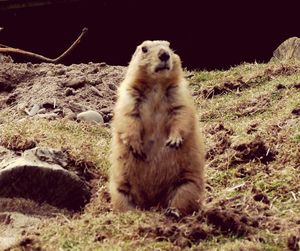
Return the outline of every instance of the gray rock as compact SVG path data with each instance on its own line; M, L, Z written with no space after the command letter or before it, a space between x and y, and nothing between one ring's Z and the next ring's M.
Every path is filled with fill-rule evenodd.
M65 69L59 69L54 73L57 75L64 75L66 73Z
M90 87L91 91L93 91L97 96L102 97L103 97L103 93L99 91L96 87L92 86Z
M69 164L67 156L62 152L52 149L35 148L30 150L25 151L21 157L9 158L0 162L0 197L9 198L13 198L13 197L30 199L40 203L47 203L59 208L65 208L69 210L79 210L89 201L91 194L90 190L85 182L73 172L63 168Z
M84 111L90 110L91 108L83 104L75 102L70 101L68 105L68 108L72 110L74 112L78 113Z
M71 120L76 120L76 115L71 109L67 108L63 108L63 117L64 117Z
M77 120L82 121L91 122L95 122L103 124L104 122L102 115L95 111L90 110L88 111L82 112L78 114L77 115Z
M25 110L26 112L29 116L34 116L35 115L39 112L40 108L41 107L37 104L34 104L32 108L31 108L29 112L26 108Z
M271 61L278 61L295 60L300 61L300 38L296 37L292 37L286 40L281 44L279 46L273 53L273 58L272 56Z
M75 78L71 79L63 84L66 87L71 87L75 89L76 89L80 88L84 86L86 82L86 78L84 77L78 77L80 78Z
M58 118L58 114L53 112L50 113L40 114L35 115L39 118L42 118L50 120L53 120Z
M112 108L110 107L107 107L103 108L99 111L104 114L108 114L112 112Z
M68 157L61 151L57 149L47 148L36 148L26 152L23 155L26 157L32 158L32 155L38 158L39 160L44 161L48 163L57 164L63 167L66 167L68 164Z
M108 66L105 62L102 62L98 64L100 65L98 66L103 67Z
M110 83L109 82L108 86L111 90L116 91L117 89L117 88L114 84Z

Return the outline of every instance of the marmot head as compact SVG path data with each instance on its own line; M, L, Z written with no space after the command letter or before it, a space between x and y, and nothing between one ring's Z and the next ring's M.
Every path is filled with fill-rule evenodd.
M182 72L181 61L178 55L169 47L170 43L167 41L160 40L150 41L148 40L137 46L136 50L132 57L128 70L129 74L133 74L137 78L145 80L154 80L158 79L160 80L169 79L173 79L181 76Z

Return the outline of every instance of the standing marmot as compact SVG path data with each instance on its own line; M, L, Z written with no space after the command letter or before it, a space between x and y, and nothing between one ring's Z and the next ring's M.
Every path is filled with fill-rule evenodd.
M146 41L138 46L131 60L124 80L119 87L119 96L114 111L114 118L112 124L112 164L110 178L110 190L113 207L118 210L125 211L134 208L148 209L152 207L177 208L183 216L199 209L204 198L204 148L199 130L197 117L192 98L189 93L183 74L180 58L169 47L169 41Z

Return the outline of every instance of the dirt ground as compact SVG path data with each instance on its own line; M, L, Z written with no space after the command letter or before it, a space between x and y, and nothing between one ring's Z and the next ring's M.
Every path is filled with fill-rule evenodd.
M117 87L123 77L124 73L125 67L115 66L109 66L104 63L94 64L83 64L66 66L57 64L30 64L32 63L23 64L3 63L0 69L0 105L1 109L9 108L12 113L18 113L16 116L26 115L25 111L29 112L34 110L34 106L39 106L39 117L64 117L73 118L77 113L89 110L94 110L101 113L105 122L109 122L112 116L112 106L116 98L116 93Z
M299 98L300 68L296 65L249 65L239 66L226 72L187 72L191 88L201 119L201 125L206 138L207 152L207 167L206 202L203 210L191 216L178 219L162 212L147 212L119 215L111 211L109 195L106 188L107 172L102 170L103 166L97 167L96 161L85 160L97 168L100 181L93 184L93 196L90 203L80 212L72 213L46 205L37 205L33 202L18 200L0 201L0 249L9 250L120 250L180 250L184 249L203 250L299 250L300 237L299 196L298 174L299 164ZM126 68L118 66L109 66L104 63L71 65L2 63L0 67L0 106L2 111L0 119L2 146L12 144L13 138L4 132L26 131L21 137L26 140L33 136L38 145L41 141L39 131L41 126L46 127L50 134L57 129L58 123L68 127L70 135L78 135L77 131L83 130L87 137L86 142L93 138L95 127L83 124L79 128L74 120L77 113L89 110L98 111L103 117L109 135L109 123L113 115L112 108L115 101L117 88L124 75ZM108 151L102 156L107 166ZM16 121L21 124L11 129ZM93 145L88 151L92 150L99 146ZM74 145L77 150L83 145ZM53 140L60 140L54 134ZM45 141L49 136L43 135ZM22 147L16 150L23 151Z

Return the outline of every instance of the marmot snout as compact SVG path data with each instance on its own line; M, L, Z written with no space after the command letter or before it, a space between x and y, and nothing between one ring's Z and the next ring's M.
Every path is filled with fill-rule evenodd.
M198 124L198 120L192 98L189 93L183 74L180 58L171 50L167 41L146 41L137 47L133 55L124 80L119 87L119 96L114 111L114 118L112 124L112 164L110 178L110 190L113 208L123 211L135 208L148 209L154 207L165 208L170 207L178 209L183 215L191 213L200 208L204 197L204 148Z

